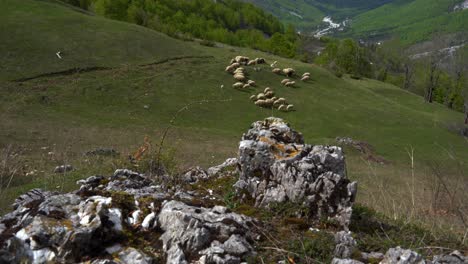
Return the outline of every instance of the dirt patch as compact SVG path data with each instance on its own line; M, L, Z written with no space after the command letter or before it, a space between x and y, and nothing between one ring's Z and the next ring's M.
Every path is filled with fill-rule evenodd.
M357 150L358 151L364 156L366 160L377 163L382 164L389 164L390 162L383 157L379 155L376 154L375 151L374 147L368 143L364 141L357 141L350 138L345 138L337 137L336 140L338 144L343 145L350 146Z

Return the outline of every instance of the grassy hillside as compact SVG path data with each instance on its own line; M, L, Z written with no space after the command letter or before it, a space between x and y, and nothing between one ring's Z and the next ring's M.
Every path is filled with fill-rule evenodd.
M466 26L468 23L468 10L453 12L453 7L461 1L455 0L420 0L406 1L402 1L396 1L359 15L353 19L351 35L365 37L376 37L392 35L398 35L404 43L410 44L430 39L433 33L450 33L466 31Z
M182 42L174 40L164 35L148 29L130 24L112 21L77 11L69 7L52 2L28 0L23 1L7 0L2 0L0 11L1 22L0 33L2 41L0 41L0 78L11 79L16 79L34 75L45 72L60 71L77 67L113 66L156 61L163 58L178 55L191 55L195 54L190 46ZM62 52L62 60L55 55L58 51Z
M126 157L143 144L145 134L155 147L176 113L186 105L198 101L179 113L165 143L166 149L182 168L198 164L205 166L216 164L236 154L239 138L252 122L273 115L285 118L313 144L335 144L335 136L345 136L364 141L373 146L375 155L381 156L388 162L384 165L371 162L351 148L346 148L349 175L363 184L359 194L360 201L384 211L395 207L395 199L404 205L410 200L408 186L417 184L417 194L422 203L417 212L423 214L430 204L433 179L427 165L440 164L448 181L463 187L467 180L453 164L458 160L462 170L466 171L468 156L468 141L449 129L462 122L463 115L436 104L425 104L421 98L391 85L372 80L355 80L345 77L341 79L320 67L278 57L248 49L228 47L209 48L194 42L181 42L140 27L90 16L51 3L27 0L19 2L7 0L0 2L0 24L16 26L6 33L2 31L2 50L14 50L6 59L8 68L3 69L0 93L0 148L13 145L13 156L19 166L14 179L6 190L2 190L1 208L5 208L18 193L34 187L52 188L62 190L70 189L76 179L94 174L107 173L121 166ZM248 67L249 78L256 81L259 87L245 91L232 89L233 78L223 71L230 59L238 54L266 58L268 62L278 61L278 67L293 67L299 72L311 72L311 81L304 83L299 81L296 88L287 88L279 85L283 77L273 74L269 65L262 66L260 72ZM257 107L248 98L253 94L268 86L280 97L286 97L298 111L286 113ZM22 82L12 82L11 79L80 67L99 65L112 66L114 68L64 75L45 76ZM98 147L113 147L122 153L121 158L86 158L83 153ZM74 164L76 170L64 176L51 173L54 167L65 163ZM406 177L410 171L408 152L414 148L416 167L413 178ZM59 49L64 51L64 60L57 60L54 53ZM388 196L393 197L384 203L380 200ZM12 161L5 164L12 167L16 162ZM24 175L35 170L32 176Z

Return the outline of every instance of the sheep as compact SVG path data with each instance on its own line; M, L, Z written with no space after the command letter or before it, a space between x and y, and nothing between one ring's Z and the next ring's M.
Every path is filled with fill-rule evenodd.
M309 72L305 72L302 76L304 77L305 76L310 76L310 73Z
M283 79L281 82L282 85L284 85L289 82L291 82L291 80L289 79Z
M278 109L280 111L285 111L286 109L286 105L283 104L279 106Z
M279 98L275 97L270 98L274 101L279 100L277 99Z
M268 91L272 91L270 87L266 87L264 90L264 93L267 93Z
M257 99L260 100L265 100L266 98L264 93L260 93L257 95Z
M265 102L264 106L268 107L272 107L273 103L274 103L273 100L269 99L266 99Z
M307 76L303 76L301 79L301 81L306 81L310 79L310 76L306 75Z
M246 89L252 86L249 85L251 84L246 83L248 84L242 85L244 86L241 88Z
M231 66L227 66L225 69L226 72L232 73L234 70L235 69Z
M248 57L242 56L236 56L235 59L236 62L240 64L246 65L250 60Z
M236 62L234 58L232 60L231 58L230 64L234 64Z
M255 87L253 86L257 86L256 85L255 81L252 80L248 80L247 82L249 85Z
M274 92L272 91L267 91L269 92L265 93L265 97L270 98L272 98L274 96Z
M287 87L294 87L295 86L295 82L293 81L289 82L288 82L284 85Z
M243 87L245 85L241 82L237 82L233 84L232 87L238 89Z
M238 67L240 68L235 69L234 73L244 72L246 70L242 67Z
M246 77L242 74L236 74L235 76L234 74L234 79L235 79L242 82L246 80Z
M290 104L288 106L287 104L286 110L289 111L293 111L294 109L294 105Z
M283 104L278 100L274 100L273 105L274 107L278 107L279 106Z
M279 101L280 104L286 104L286 99L284 98L280 98L276 101Z
M257 64L257 61L256 60L252 60L248 62L247 65L248 66L252 66Z
M287 76L290 77L292 77L295 73L294 69L290 68L286 68L281 71Z
M266 102L264 99L260 99L256 101L255 104L255 105L260 106L264 106Z
M256 101L257 99L257 95L253 95L251 96L250 97L251 102L252 101Z
M263 58L257 58L255 59L257 64L265 64L266 62L267 61Z
M275 68L271 71L276 74L280 74L282 70L278 68Z

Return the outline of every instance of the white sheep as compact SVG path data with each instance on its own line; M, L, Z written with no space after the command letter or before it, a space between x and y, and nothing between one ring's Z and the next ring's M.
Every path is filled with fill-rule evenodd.
M293 81L289 82L288 82L284 85L287 87L294 87L295 86L295 82Z
M310 76L310 73L309 72L305 72L302 76L304 77L305 76Z
M280 104L286 104L286 99L284 98L280 98L276 101L279 101Z
M241 82L237 82L233 84L232 87L238 89L243 87L245 85Z
M248 62L247 65L248 66L252 66L257 64L257 61L256 60L252 60Z
M248 83L244 85L242 85L244 86L241 88L246 89L250 87L251 87Z
M252 80L248 80L247 82L249 85L255 87L253 86L257 86L256 85L255 81Z
M286 109L286 105L283 104L279 106L278 109L280 111L285 111Z
M290 104L289 104L286 109L288 111L293 111L294 109L294 105Z
M243 56L236 56L235 59L236 62L241 64L245 65L251 60L247 57Z
M236 74L235 76L234 74L234 79L238 80L236 81L240 81L242 82L246 80L246 79L245 75L241 74Z
M257 99L257 95L253 95L251 96L250 97L251 102L252 101L256 101Z
M301 81L306 81L310 79L310 76L306 75L307 76L303 76L301 79Z
M264 93L260 93L257 95L257 99L260 100L265 100L266 98Z
M281 82L282 85L284 85L289 82L291 82L291 80L289 79L283 79Z
M274 96L274 92L272 91L267 91L269 92L265 93L265 97L270 98L272 98Z
M278 68L275 68L271 71L276 74L280 74L282 70Z
M267 93L268 91L272 91L270 87L266 87L264 90L264 93Z
M286 76L290 77L294 75L295 73L294 69L290 68L286 68L282 71Z
M260 99L256 101L255 104L255 105L260 106L264 106L266 101L264 99Z

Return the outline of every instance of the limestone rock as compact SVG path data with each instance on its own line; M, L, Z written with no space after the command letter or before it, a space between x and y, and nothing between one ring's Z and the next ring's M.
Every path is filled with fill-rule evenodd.
M163 248L167 253L167 263L187 263L190 258L197 257L199 261L204 260L208 263L239 263L247 257L255 253L249 241L252 241L249 228L253 221L251 218L237 214L228 212L227 208L217 206L211 209L189 206L181 202L175 201L169 201L164 204L158 217L159 226L164 232L161 237L163 244Z
M384 264L423 264L427 263L423 258L421 255L416 252L407 249L403 249L399 247L395 247L397 248L393 248L389 249L385 255L384 259L379 263Z
M324 217L335 218L346 229L349 223L357 189L357 183L349 181L346 176L346 169L344 156L341 148L333 146L315 146L304 144L303 136L289 127L281 118L268 118L263 121L259 121L252 124L252 128L243 136L239 148L239 156L238 161L239 165L240 179L235 185L239 193L248 193L255 201L255 206L267 207L273 203L291 202L302 204L310 209L310 213L307 217L318 219Z

